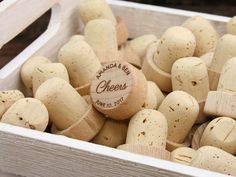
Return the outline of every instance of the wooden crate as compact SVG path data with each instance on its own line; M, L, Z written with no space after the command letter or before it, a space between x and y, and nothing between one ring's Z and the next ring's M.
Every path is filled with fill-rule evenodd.
M70 176L174 176L223 176L223 175L162 160L152 158L134 154L86 142L75 140L65 137L4 124L0 123L0 171L25 176L61 177ZM27 59L35 55L43 55L55 61L59 48L68 40L70 36L81 31L83 27L80 22L78 12L79 0L29 0L8 0L0 3L0 47L13 38L41 15L52 7L52 16L47 30L34 42L17 56L10 63L0 70L0 89L22 89L19 76L19 72L22 65ZM143 34L150 33L160 36L164 30L171 26L179 25L190 16L200 15L210 20L221 34L225 32L225 24L229 19L225 17L166 8L119 1L109 0L115 14L123 17L127 23L130 33L130 37L135 37Z

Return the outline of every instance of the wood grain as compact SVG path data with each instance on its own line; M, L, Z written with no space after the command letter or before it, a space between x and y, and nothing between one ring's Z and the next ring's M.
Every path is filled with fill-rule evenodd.
M14 173L24 176L36 176L59 177L72 176L70 177L79 176L115 176L119 177L122 173L122 176L138 176L142 177L149 176L167 177L170 176L174 177L183 176L192 176L194 173L202 176L212 176L219 177L223 175L203 170L181 165L166 161L142 156L126 152L89 143L75 140L64 137L16 127L0 123L0 129L2 130L0 133L1 140L0 152L2 152L0 160L0 170L3 171Z

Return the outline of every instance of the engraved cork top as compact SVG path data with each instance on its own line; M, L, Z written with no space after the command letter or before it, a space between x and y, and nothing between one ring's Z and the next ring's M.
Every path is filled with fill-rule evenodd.
M97 73L95 77L92 81L90 91L91 97L94 107L103 113L115 119L127 119L139 110L142 106L144 102L144 97L146 96L146 80L141 71L138 70L128 63L123 61L115 61L106 63ZM141 96L143 100L140 100L140 94L145 96ZM138 94L138 90L141 92Z

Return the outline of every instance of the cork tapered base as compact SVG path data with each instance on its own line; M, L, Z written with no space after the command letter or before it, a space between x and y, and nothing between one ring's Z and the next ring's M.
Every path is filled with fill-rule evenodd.
M122 150L126 151L131 152L138 154L152 157L161 159L166 160L170 160L170 152L164 149L160 149L159 147L146 146L142 145L135 144L137 145L131 144L123 144L125 145L121 145L116 148Z
M86 113L74 124L68 128L59 132L54 125L51 130L52 133L66 136L72 138L85 141L89 141L96 136L96 135L100 130L105 122L105 120L104 116L97 111L90 105Z
M116 28L117 36L117 40L118 46L120 46L126 42L128 38L129 34L128 29L122 17L118 16L116 17L117 23Z

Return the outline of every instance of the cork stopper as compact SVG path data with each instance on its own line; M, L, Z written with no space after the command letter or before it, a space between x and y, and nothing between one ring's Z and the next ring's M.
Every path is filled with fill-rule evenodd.
M167 131L168 124L167 126L167 121L164 115L161 113L155 110L151 109L142 109L144 110L140 111L133 116L130 121L129 124L126 141L126 144L138 144L147 146L151 146L158 147L161 149L165 149L166 145L167 135L168 129Z
M204 146L197 150L197 153L195 157L190 164L191 166L201 168L207 170L213 171L225 174L227 175L236 176L236 167L235 169L236 163L236 157L218 148L210 146Z
M184 27L190 30L194 35L196 39L196 48L194 53L194 57L195 56L199 57L208 52L210 52L214 49L217 44L219 37L219 35L215 29L210 22L206 19L202 17L198 16L194 16L186 20L182 25Z
M231 18L227 24L227 33L229 34L236 35L236 16L235 16Z
M111 119L107 119L104 124L104 125L99 133L93 139L91 142L93 143L102 145L115 148L125 143L127 132L128 126L128 122L126 121L118 121Z
M175 26L166 30L164 34L161 36L159 45L158 45L154 60L157 66L162 70L168 73L172 72L171 71L172 66L176 60L186 57L191 57L193 56L196 45L196 41L194 36L191 31L186 28L179 26Z
M206 122L202 124L197 128L197 129L194 134L191 142L191 147L196 150L200 148L200 141L203 133L205 129L209 123L210 122Z
M117 42L118 46L120 46L125 43L126 43L126 40L127 42L129 36L129 32L127 27L123 18L119 16L117 16L116 19L117 23L116 28L117 38Z
M98 58L102 64L106 62L113 61L118 59L118 54L117 35L115 25L110 22L109 20L101 19L97 19L89 22L88 23L85 27L84 31L85 37L85 41L92 47L96 54Z
M158 110L159 111L164 114L167 120L168 124L168 140L179 144L183 143L192 127L194 124L199 113L199 106L195 98L183 91L174 91L167 95L166 97L163 101Z
M212 63L209 69L209 75L210 89L212 90L216 90L220 76L221 73L223 73L222 70L225 63L231 58L236 56L236 52L235 48L236 42L236 36L234 35L226 34L220 38L217 44L212 62Z
M208 94L209 90L209 81L207 68L205 64L200 58L194 57L186 57L188 58L183 58L176 61L173 66L172 69L172 84L173 90L182 90L190 94L191 95L198 101L200 110L199 115L196 121L196 123L202 123L207 121L208 119L206 115L204 113L204 103Z
M164 115L161 113L155 110L151 109L142 109L144 110L140 111L134 115L131 119L129 123L127 135L126 140L126 144L119 146L118 149L122 149L123 150L140 154L159 158L169 160L170 154L171 153L166 150L165 151L166 146L167 134L167 121Z
M164 95L159 88L154 82L150 81L148 81L147 84L147 96L144 104L143 107L147 109L158 109L165 97Z
M17 101L4 113L2 117L1 122L11 124L13 125L22 127L36 130L40 131L44 131L46 128L48 124L49 120L49 115L47 110L44 104L40 101L36 99L32 98L22 98Z
M47 63L45 64L41 64L35 67L33 74L33 93L35 96L36 91L41 84L47 80L51 78L56 77L63 79L69 83L69 76L67 71L64 65L60 63Z
M18 90L9 90L5 91L0 91L0 118L1 118L3 114L7 111L10 106L20 99L24 98L24 97L23 93Z
M217 91L212 91L208 93L204 110L206 114L213 116L223 116L230 117L236 119L235 105L236 103L236 85L234 81L235 79L236 74L235 70L236 64L236 57L233 57L227 61L223 67L218 86Z
M217 89L217 91L234 92L236 93L236 82L234 82L235 76L236 78L236 73L235 69L236 65L236 57L233 57L227 61L223 67L221 76L220 77Z
M126 43L125 48L128 49L134 53L140 58L141 62L142 65L143 61L143 60L146 54L147 49L152 43L157 41L158 40L156 36L152 34L146 34L141 36L140 36L131 40Z
M114 62L109 62L103 65L103 67L99 70L94 78L91 83L90 93L93 104L97 110L110 117L111 118L118 120L128 119L129 118L142 109L142 107L146 98L147 90L147 82L145 77L142 72L134 67L130 64L126 62L118 61L112 61Z
M155 53L156 53L159 42L155 42L148 47L147 52L145 58L143 62L142 70L147 80L155 82L159 87L162 91L166 92L170 92L172 91L171 74L163 71L158 67L154 61Z
M41 64L49 63L52 62L48 59L44 57L40 56L35 56L37 57L33 57L26 61L23 65L21 69L21 79L23 83L28 90L32 91L33 87L33 82L32 78L35 67Z
M89 141L93 139L99 132L103 126L105 121L105 117L100 113L91 106L93 105L89 105L86 112L74 123L72 125L65 129L60 131L54 126L52 130L51 129L52 133L66 136L71 138L80 140L85 141Z
M140 57L129 48L124 47L126 46L121 46L118 52L118 60L123 61L125 61L131 64L137 68L140 69L142 66Z
M107 3L106 0L81 0L80 3L79 10L80 16L82 20L85 25L90 21L96 19L106 19L110 21L115 25L116 25L116 19L111 9Z
M63 63L67 69L70 77L70 81L73 87L80 89L83 89L78 87L85 87L85 85L89 85L96 72L100 69L101 65L100 62L95 53L91 47L83 38L75 36L71 38L69 42L64 45L60 50L58 54L58 56L59 62Z
M200 58L194 57L186 57L188 58L183 58L176 61L173 66L172 69L172 84L173 90L182 90L188 93L194 97L195 97L198 102L205 100L209 91L209 82L207 68L205 64Z
M50 115L50 119L55 126L58 130L62 130L66 129L71 126L76 122L79 121L84 114L87 110L88 109L88 105L86 102L76 91L69 83L64 80L60 78L55 77L48 80L43 83L38 89L35 95L35 97L43 102L47 108Z
M206 65L208 69L210 67L214 56L214 52L209 52L205 54L200 57L200 58Z
M236 154L236 122L234 119L226 117L219 117L210 122L205 129L202 135L200 142L200 146L205 146L207 145L217 147L225 151L234 155Z

